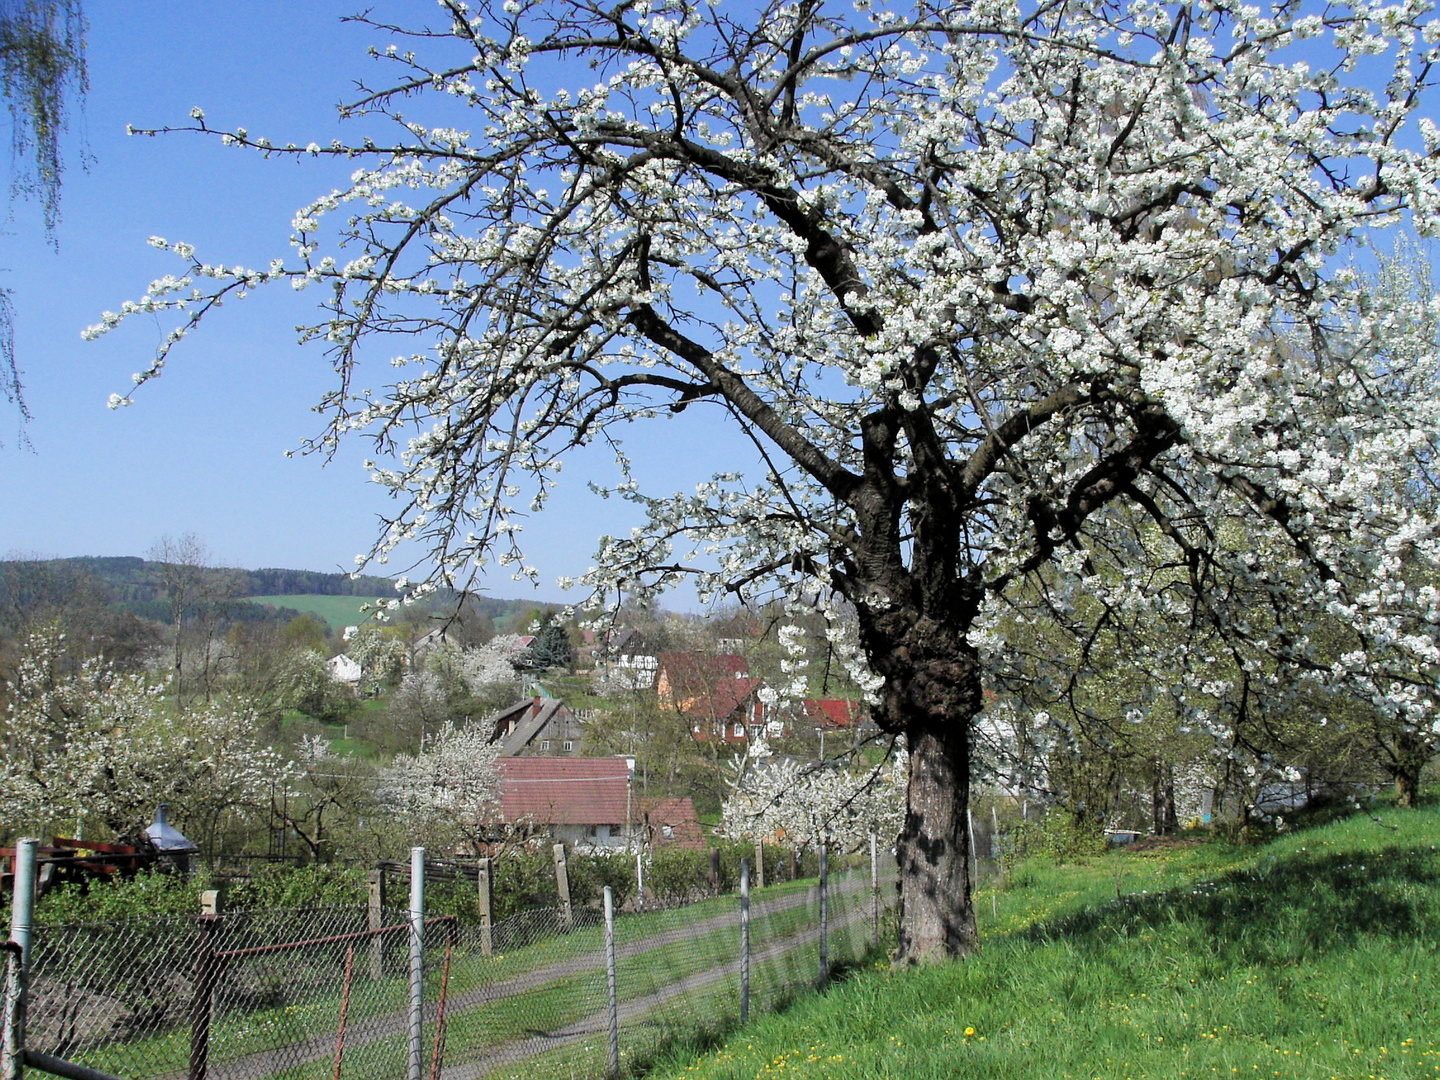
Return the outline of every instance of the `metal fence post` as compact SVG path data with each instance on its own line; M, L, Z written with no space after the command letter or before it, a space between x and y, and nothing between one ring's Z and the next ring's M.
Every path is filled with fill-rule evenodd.
M213 1014L213 1000L218 964L215 955L215 937L219 930L222 916L215 914L203 914L197 917L197 934L194 977L190 1015L191 1024L188 1080L206 1080L208 1073L209 1040Z
M490 956L493 952L493 897L492 858L483 857L478 860L477 874L478 908L481 949L482 956Z
M573 915L566 857L564 845L557 843L553 847L555 870L561 917L564 929L568 931L573 928Z
M608 1044L608 1064L607 1075L613 1078L618 1077L620 1072L618 999L616 973L613 897L611 886L605 886L603 892L604 922L604 946L607 981L607 1004L609 1025Z
M750 882L749 859L742 859L740 866L740 985L739 1019L742 1026L748 1022L750 989Z
M877 840L876 835L872 832L869 838L870 860L871 919L872 923L872 932L875 942L879 942L880 933L879 928L879 896Z
M367 931L379 931L384 925L384 910L386 903L386 876L383 868L378 868L369 872L367 884ZM377 933L370 941L369 952L369 976L372 981L379 981L383 976L383 955L384 943Z
M409 992L409 1035L407 1080L422 1080L423 1060L424 932L425 908L425 848L414 846L411 850L409 918L410 969Z
M978 886L979 882L978 850L976 849L973 816L973 811L967 807L967 836L971 859L971 878L972 886Z
M0 1070L6 1080L19 1080L23 1077L26 1051L25 1020L35 888L37 847L39 842L37 838L20 838L16 844L16 853L12 864L14 884L10 933L7 949L4 1009L3 1057L0 1061Z
M819 962L819 986L824 987L828 981L828 958L827 954L828 936L828 845L822 841L819 847L819 886L818 890L819 910L819 938L818 942Z

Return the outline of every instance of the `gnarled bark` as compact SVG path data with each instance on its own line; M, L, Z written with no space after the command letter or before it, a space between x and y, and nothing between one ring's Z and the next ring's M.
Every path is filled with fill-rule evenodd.
M978 942L971 892L968 820L972 721L982 705L979 657L956 626L965 619L958 607L953 621L893 612L867 620L862 612L862 633L875 667L887 677L876 718L884 729L904 733L910 757L906 813L896 852L900 899L900 936L894 957L896 964L915 964L962 957L976 949Z
M911 757L906 815L897 850L900 897L900 938L895 957L896 963L918 963L966 955L978 946L969 872L970 849L967 822L969 795L969 717L955 722L914 727L908 734Z

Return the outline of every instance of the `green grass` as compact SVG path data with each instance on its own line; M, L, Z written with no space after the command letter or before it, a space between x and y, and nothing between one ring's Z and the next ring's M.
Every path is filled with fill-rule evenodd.
M1385 810L1378 825L1365 814L1246 850L1215 844L1100 856L1082 865L1028 864L996 888L976 894L985 943L980 954L964 962L894 973L881 960L821 996L806 996L781 1015L765 1017L702 1057L676 1049L651 1072L652 1080L873 1080L1194 1077L1407 1078L1440 1077L1440 812Z
M738 1031L735 980L728 975L668 1002L621 1030L625 1071L659 1080L908 1080L912 1078L1347 1077L1440 1077L1440 813L1385 811L1380 825L1365 815L1287 836L1263 848L1180 843L1149 851L1117 851L1066 866L1035 859L975 895L985 947L969 961L895 973L874 953L822 996L809 992L818 960L813 944L754 967L752 1025ZM601 969L564 973L506 1000L459 1010L450 1017L447 1060L458 1065L507 1042L593 1014L603 1002ZM736 930L728 925L664 945L659 932L735 908L730 896L686 909L622 917L616 939L653 946L619 964L622 1003L733 958ZM587 927L484 959L463 948L450 971L453 996L599 948L599 929ZM325 1030L337 1006L332 989L296 1007L230 1015L217 1033L217 1056L227 1058L272 1043L270 1029ZM502 1069L498 1075L534 1080L601 1075L605 1040L599 1035ZM403 1049L400 1036L347 1051L347 1066L389 1074ZM755 919L755 948L808 919L794 909ZM865 946L868 920L832 940L832 955L853 959ZM178 1060L182 1048L162 1039L110 1052ZM276 1075L319 1080L329 1062L317 1061ZM402 997L400 968L368 992ZM835 902L834 915L869 899L863 891ZM799 881L764 890L767 899L809 887Z
M584 924L571 933L544 937L532 944L481 957L474 928L466 934L450 965L449 993L459 1006L448 1023L447 1061L473 1059L498 1046L592 1015L604 1005L604 968L596 963L604 937L594 912L584 912ZM622 1002L644 997L679 979L735 960L738 942L737 897L723 896L678 909L622 916L616 922L617 946L640 945L641 952L619 958L619 997ZM333 1032L340 1005L339 953L324 952L312 958L313 971L302 961L276 967L305 978L305 988L293 987L283 1002L253 1011L227 1010L216 1021L211 1038L212 1061L223 1074L223 1063ZM732 1024L737 1010L735 978L728 976L663 1006L626 1036L627 1055L653 1051L675 1036L692 1038L718 1025ZM76 1056L81 1063L123 1076L157 1076L183 1072L189 1048L189 1029L182 1026L150 1037L95 1047ZM759 905L809 890L814 882L798 881L756 891L751 935L756 949L814 922L813 903L766 914ZM350 1017L404 1014L406 981L404 957L392 946L385 976L377 982L357 977ZM779 960L757 961L753 974L756 1009L780 997L818 967L813 944ZM579 957L586 959L583 971L554 971L540 984L485 1004L464 1003L464 994ZM364 1045L354 1039L346 1054L348 1075L365 1075L362 1062L384 1072L381 1062L403 1061L405 1036L399 1033ZM562 1062L558 1073L541 1068L537 1076L565 1076L586 1060L603 1072L603 1046L568 1046L544 1059ZM332 1068L328 1055L275 1073L275 1080L318 1080ZM868 889L836 899L832 908L836 921L842 908L868 901ZM427 1000L436 1000L439 964L431 959ZM658 935L681 928L694 931L669 943ZM853 954L837 932L833 953ZM700 931L700 922L719 917L722 924ZM427 1054L434 1027L427 1024ZM238 971L231 978L248 982Z
M251 602L289 608L302 612L310 612L322 619L335 631L341 631L347 626L360 624L369 616L361 611L362 605L373 604L375 600L361 597L312 594L296 594L294 595L252 596L245 599Z

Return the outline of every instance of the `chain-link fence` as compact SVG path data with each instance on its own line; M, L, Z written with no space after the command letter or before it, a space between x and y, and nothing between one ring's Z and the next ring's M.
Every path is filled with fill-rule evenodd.
M610 1004L603 915L597 908L528 909L485 928L445 917L426 922L422 1016L412 1013L410 932L406 910L357 908L246 912L34 929L31 951L27 1029L29 1048L127 1080L333 1080L336 1076L381 1080L415 1075L417 1032L422 1076L453 1080L492 1076L603 1076L609 1069ZM728 894L661 911L623 913L614 916L614 997L621 1070L632 1070L673 1040L703 1039L736 1026L741 1012L741 925L738 896ZM873 874L869 863L831 875L824 893L825 933L821 933L821 886L812 878L755 891L748 910L748 988L751 1013L772 1007L822 979L822 949L829 968L854 962L883 934L893 890L893 866L885 859Z

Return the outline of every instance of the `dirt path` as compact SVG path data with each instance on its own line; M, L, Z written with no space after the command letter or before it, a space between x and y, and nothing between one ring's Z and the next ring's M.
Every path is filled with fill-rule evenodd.
M514 1065L528 1058L557 1049L589 1037L608 1038L608 1009L602 1009L590 1015L553 1031L510 1042L489 1050L480 1058L459 1064L446 1066L442 1069L442 1080L476 1080L499 1068ZM699 990L723 979L738 977L740 964L738 959L674 981L652 994L618 1003L617 1010L622 1037L626 1026L655 1008L684 994ZM815 926L775 942L751 954L752 968L816 941L819 937L819 927ZM844 917L831 923L831 931L870 919L869 909L855 908Z
M585 972L604 968L602 949L561 960L450 998L446 1014L453 1016ZM210 1080L262 1080L278 1072L314 1061L334 1057L336 1034L332 1031L294 1043L228 1061L212 1059L209 1069ZM506 1043L475 1062L442 1070L446 1080L477 1076L507 1061L512 1063L605 1030L606 1014L583 1018L556 1031ZM626 959L727 928L738 929L738 910L715 915L700 921L616 946L617 967ZM678 995L738 972L738 960L683 978L650 995L619 1004L621 1024ZM395 1012L351 1022L346 1030L346 1055L379 1040L403 1036L408 1030L408 1013ZM751 905L752 922L812 903L813 888ZM752 954L752 963L760 963L817 939L819 927L792 935ZM843 896L868 887L868 881L858 875L837 881L831 892ZM434 1021L436 1005L427 1001L425 1012L427 1025ZM838 928L868 914L868 909L835 924ZM161 1080L185 1080L185 1074L174 1074ZM223 1046L215 1045L211 1052L223 1052Z

